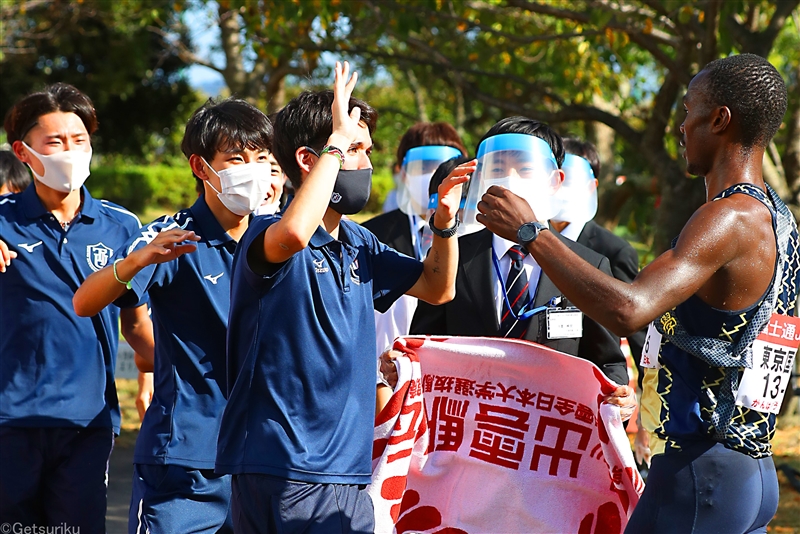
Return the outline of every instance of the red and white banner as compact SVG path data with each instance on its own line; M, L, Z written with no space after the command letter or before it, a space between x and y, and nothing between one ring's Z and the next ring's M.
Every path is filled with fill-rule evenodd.
M526 341L491 338L435 338L409 337L396 340L394 348L406 354L398 360L398 384L390 401L376 419L373 459L373 481L368 489L375 505L376 533L415 532L442 534L499 532L530 532L621 533L645 486L636 467L617 407L600 402L617 387L592 363Z

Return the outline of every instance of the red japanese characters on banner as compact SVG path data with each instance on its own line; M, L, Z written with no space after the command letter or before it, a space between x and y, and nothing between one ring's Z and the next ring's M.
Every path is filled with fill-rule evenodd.
M376 420L373 482L369 489L376 509L376 532L416 532L435 533L519 531L598 532L621 533L644 485L637 472L617 408L599 402L614 386L593 364L526 341L475 338L427 339L411 337L399 340L395 347L408 356L398 359L399 384L389 404Z

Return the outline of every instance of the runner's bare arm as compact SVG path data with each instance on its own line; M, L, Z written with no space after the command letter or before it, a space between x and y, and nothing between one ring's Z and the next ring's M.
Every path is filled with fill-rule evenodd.
M574 253L550 232L542 232L535 241L528 246L530 252L557 287L582 311L618 335L630 334L699 291L717 272L741 253L742 248L753 244L742 242L742 228L747 225L748 210L735 209L740 202L732 198L705 204L697 211L684 228L675 247L663 254L643 269L631 284L620 281L597 270ZM536 219L527 202L505 189L492 186L479 204L478 220L493 232L507 239L517 241L516 232L520 225Z

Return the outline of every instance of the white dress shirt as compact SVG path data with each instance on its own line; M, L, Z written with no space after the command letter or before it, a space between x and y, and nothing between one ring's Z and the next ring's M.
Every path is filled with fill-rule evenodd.
M586 222L582 223L569 223L560 233L561 235L574 242L577 242L577 240L582 231L585 226Z

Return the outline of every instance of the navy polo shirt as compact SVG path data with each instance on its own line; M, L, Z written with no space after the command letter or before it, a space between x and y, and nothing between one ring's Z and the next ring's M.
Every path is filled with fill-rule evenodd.
M135 215L115 204L92 198L86 188L82 188L83 207L66 231L40 201L34 184L23 192L0 198L0 237L17 256L0 278L0 425L19 427L108 427L119 433L120 413L114 380L118 337L119 308L109 305L93 318L80 317L75 314L72 302L75 291L88 276L109 264L115 253L141 225Z
M253 271L247 261L247 249L262 239L266 228L280 217L258 217L242 237L234 263L228 341L228 404L223 415L217 453L217 471L225 474L262 473L298 481L316 483L369 484L370 478L375 396L375 327L373 309L385 310L417 282L423 264L380 243L371 232L348 220L341 221L338 241L319 226L307 247L279 266L274 274L265 277Z
M154 395L137 439L134 462L148 464L174 464L196 469L214 469L217 433L225 402L225 344L230 298L230 277L236 243L222 228L207 205L204 196L200 196L192 207L181 211L173 217L165 216L145 226L121 251L119 256L124 257L151 242L161 231L179 228L194 232L201 238L195 251L168 262L147 266L131 280L132 290L138 298L149 292L155 336Z

